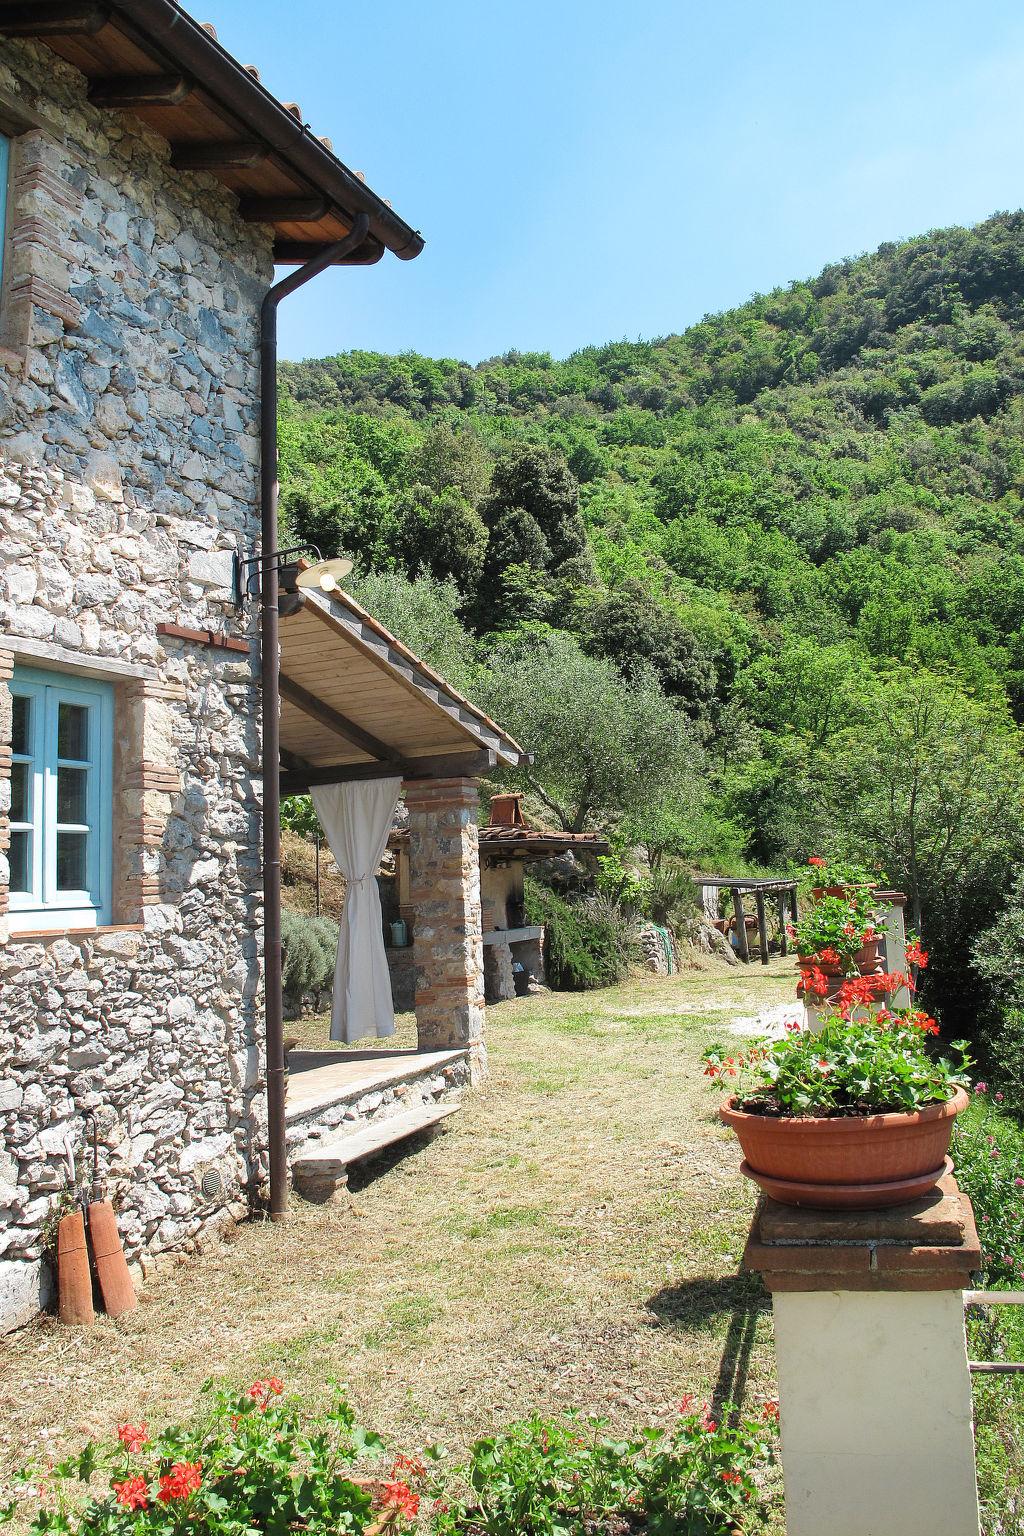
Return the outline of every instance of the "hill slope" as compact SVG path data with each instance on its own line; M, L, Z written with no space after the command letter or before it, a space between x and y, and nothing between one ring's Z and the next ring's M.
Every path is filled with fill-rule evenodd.
M477 633L526 617L570 616L630 582L653 594L661 610L682 624L724 703L744 669L786 635L851 646L862 655L952 667L975 688L1007 692L1016 711L1024 707L1024 214L998 215L976 228L944 230L829 267L816 278L762 297L661 341L589 347L560 363L543 354L513 354L472 367L455 361L358 353L282 367L284 507L298 532L375 567L453 576ZM492 491L492 460L522 443L550 451L545 461ZM576 531L576 506L587 529L585 542Z

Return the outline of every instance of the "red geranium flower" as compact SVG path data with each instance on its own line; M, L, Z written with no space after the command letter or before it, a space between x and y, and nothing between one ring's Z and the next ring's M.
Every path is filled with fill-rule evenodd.
M149 1488L143 1476L134 1476L126 1480L112 1484L117 1503L134 1510L147 1508L149 1503Z
M148 1424L144 1422L136 1426L125 1422L117 1426L117 1438L129 1452L134 1454L140 1452L148 1441Z
M811 856L808 860L808 865L817 868L822 868L826 867L827 862L825 858L818 856Z
M160 1501L166 1503L189 1498L201 1485L202 1461L193 1463L183 1462L173 1464L169 1473L161 1475L158 1496Z
M283 1383L278 1377L272 1377L255 1381L246 1394L254 1403L260 1412L265 1412L271 1398L283 1394Z
M909 965L922 969L927 967L928 961L928 952L923 949L919 942L911 940L906 947L906 958Z
M381 1496L383 1504L387 1507L396 1509L410 1520L415 1518L419 1509L420 1497L406 1483L399 1480L393 1480L384 1483Z
M719 1474L722 1481L731 1484L742 1484L742 1475L738 1472L734 1471L724 1470Z

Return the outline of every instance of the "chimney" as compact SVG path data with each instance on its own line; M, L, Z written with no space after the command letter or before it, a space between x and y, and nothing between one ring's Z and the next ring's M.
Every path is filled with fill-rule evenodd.
M525 827L526 823L522 810L522 793L502 793L493 796L490 803L490 818L489 825L493 827Z

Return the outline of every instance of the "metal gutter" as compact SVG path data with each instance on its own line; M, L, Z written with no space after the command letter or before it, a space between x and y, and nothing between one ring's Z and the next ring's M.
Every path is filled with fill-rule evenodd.
M152 39L182 71L235 117L251 134L268 145L344 213L353 216L366 214L369 234L399 258L407 261L421 254L424 238L401 219L243 66L173 0L110 0L111 11L136 28L143 38Z

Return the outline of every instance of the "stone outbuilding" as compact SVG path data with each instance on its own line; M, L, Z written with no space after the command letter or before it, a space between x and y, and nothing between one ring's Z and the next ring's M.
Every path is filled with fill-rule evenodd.
M86 1116L96 1116L102 1173L136 1272L266 1199L268 1169L281 1197L284 1142L395 1113L412 1085L424 1098L443 1096L482 1062L482 968L476 845L475 776L518 757L518 747L348 600L290 586L276 549L275 306L293 288L329 264L361 265L416 256L423 239L174 0L0 0L0 1328L16 1325L45 1304L52 1286L46 1243L53 1218L85 1174ZM418 983L422 1046L412 1057L350 1054L345 1083L298 1074L285 1104L279 997L263 981L280 964L273 853L279 791L307 784L393 775L405 784L417 845L413 882L436 931ZM331 676L313 676L310 651L331 657ZM262 603L240 602L235 567ZM298 268L272 289L276 263Z

